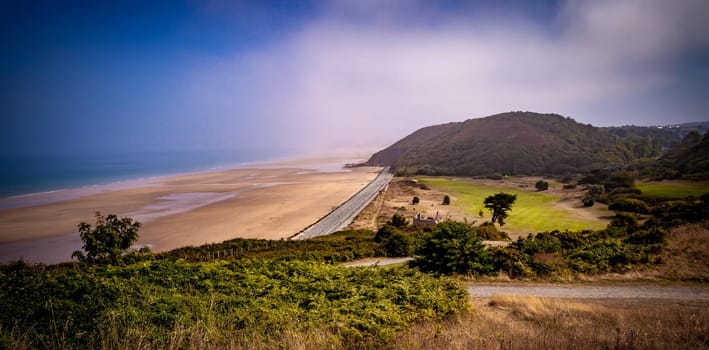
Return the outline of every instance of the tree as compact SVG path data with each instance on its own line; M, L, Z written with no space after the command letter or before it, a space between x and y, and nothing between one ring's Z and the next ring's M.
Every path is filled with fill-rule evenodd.
M115 264L122 260L123 255L129 250L138 237L138 231L141 224L131 218L119 218L115 215L111 214L104 217L98 212L96 212L96 224L94 228L89 224L82 222L78 225L80 236L83 243L83 251L76 251L72 254L72 258L77 258L81 263L96 264Z
M418 258L414 260L412 264L425 272L435 272L448 274L453 273L464 273L485 274L491 273L494 269L490 253L482 243L481 239L470 226L459 222L447 221L439 224L434 227L430 236L417 251Z
M535 187L538 191L543 191L548 190L549 186L549 184L548 182L543 180L540 180L536 182Z
M412 204L415 205L419 203L420 201L419 197L418 196L414 196L412 200Z
M494 223L496 222L503 226L508 215L507 211L509 211L516 200L516 195L509 194L504 192L502 193L498 193L492 196L485 198L484 203L484 207L492 211L492 215L491 222Z
M394 227L399 228L407 226L409 222L408 221L404 216L398 214L394 214L391 220L386 222L386 224Z
M443 199L442 205L450 205L450 197L447 195L445 195Z

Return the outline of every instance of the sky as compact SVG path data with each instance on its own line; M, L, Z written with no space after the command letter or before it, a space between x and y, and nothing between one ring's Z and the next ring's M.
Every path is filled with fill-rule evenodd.
M0 5L0 155L29 155L187 150L235 150L266 149L314 152L340 149L385 147L421 127L517 110L560 114L591 125L658 125L709 120L709 0L434 1L396 0L228 1L224 0L148 1L49 1L3 0Z

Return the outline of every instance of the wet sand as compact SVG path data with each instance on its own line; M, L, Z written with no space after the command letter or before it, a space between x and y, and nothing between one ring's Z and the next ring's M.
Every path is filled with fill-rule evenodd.
M216 242L238 237L275 239L288 238L309 225L349 198L376 177L380 168L343 169L341 160L324 158L257 165L258 167L199 173L124 182L34 195L0 199L0 261L4 262L21 258L34 262L54 263L69 260L71 253L81 247L76 227L81 221L93 223L95 211L133 217L142 223L137 246L147 245L157 252L184 246Z

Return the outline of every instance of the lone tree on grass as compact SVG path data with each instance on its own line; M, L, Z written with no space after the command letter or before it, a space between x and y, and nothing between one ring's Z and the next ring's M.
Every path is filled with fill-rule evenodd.
M450 197L447 195L445 195L443 199L442 205L450 205Z
M536 182L535 187L538 191L543 191L548 190L549 186L549 184L548 182L543 180L540 180Z
M122 260L123 254L127 252L138 237L138 230L141 224L131 218L119 218L115 215L111 214L104 217L100 212L96 212L96 223L95 227L83 222L78 225L80 236L83 243L83 251L76 251L72 254L72 258L77 258L81 263L96 264L115 264Z
M491 222L493 223L497 222L501 226L503 226L508 215L508 211L509 211L516 200L516 195L509 194L504 192L502 193L498 193L492 196L485 198L484 203L484 207L492 211L492 215Z
M418 196L414 196L412 200L412 204L414 205L419 204L420 200Z

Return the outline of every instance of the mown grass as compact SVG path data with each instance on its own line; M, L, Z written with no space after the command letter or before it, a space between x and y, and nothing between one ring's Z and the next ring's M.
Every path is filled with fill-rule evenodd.
M709 182L672 181L658 181L654 182L640 182L636 183L636 187L641 190L643 195L652 197L671 198L684 198L690 196L698 197L709 192Z
M602 229L607 225L607 221L579 215L553 204L559 200L558 196L550 194L526 191L513 188L504 188L475 183L467 180L445 178L441 177L421 177L417 179L429 187L449 193L457 199L451 204L478 218L478 212L482 209L484 213L483 219L489 219L491 213L483 207L483 202L486 197L500 192L504 192L517 195L517 199L510 212L504 230L521 234L557 230L567 230L574 231L590 229ZM591 209L577 209L581 210L593 210Z

